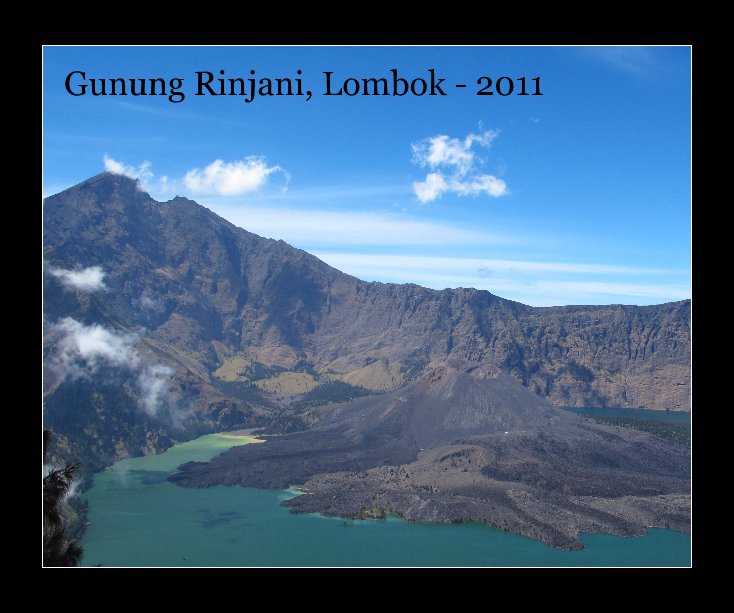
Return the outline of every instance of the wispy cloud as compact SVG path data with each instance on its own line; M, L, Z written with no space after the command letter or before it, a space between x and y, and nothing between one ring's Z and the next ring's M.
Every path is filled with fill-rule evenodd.
M425 203L438 199L445 193L454 193L460 196L475 196L483 194L496 197L508 194L509 190L505 182L493 175L480 173L477 167L484 161L475 154L474 146L488 148L500 132L482 129L478 134L470 133L463 140L445 135L439 135L427 138L411 146L413 154L413 162L419 166L430 170L424 180L412 182L415 194L420 201Z
M286 213L293 212L299 216L308 215L315 211L325 214L344 213L350 214L362 211L370 214L374 212L379 215L408 215L408 211L414 211L418 208L415 202L410 203L409 198L414 194L410 184L381 184L379 178L366 178L362 177L349 184L339 184L303 186L290 183L287 189L265 189L234 198L215 195L196 196L196 201L228 219L230 212L248 210L260 210L266 207ZM286 240L285 236L277 236ZM246 229L251 229L247 224Z
M340 270L363 279L400 283L411 282L435 289L470 287L487 290L500 296L535 306L548 306L562 304L630 303L641 304L678 300L690 297L690 285L687 281L687 271L657 268L588 263L530 261L476 258L370 254L339 252L316 252L317 257Z
M168 176L163 175L155 179L155 175L152 170L152 164L148 161L143 161L139 166L133 166L120 161L116 160L105 153L103 159L105 170L111 173L126 176L139 181L139 188L157 197L162 198L169 196L176 187L175 183L170 180Z
M62 284L67 287L87 292L93 292L106 289L103 279L105 275L103 269L99 266L94 266L81 269L68 270L54 267L50 267L48 271L51 275L59 279Z
M139 166L135 167L116 160L106 154L105 153L103 158L105 170L111 173L126 176L130 178L137 179L144 184L149 183L154 176L151 170L151 164L148 160L143 162Z
M600 46L587 48L589 53L606 63L618 69L635 76L641 77L647 75L659 67L659 63L653 47L637 46Z
M152 416L156 415L159 408L170 392L168 388L170 378L174 373L173 369L167 366L160 364L151 365L138 376L138 383L141 389L141 396L140 403L145 412Z
M172 114L169 105L156 107L143 104L138 101L134 103L126 102L122 100L116 100L116 105L125 110L161 118L170 121L179 122L185 120L191 120L205 122L209 124L213 123L236 126L243 126L243 122L239 121L229 120L216 113L209 114L195 113L177 108L174 115Z
M271 174L278 172L284 173L288 179L287 173L278 165L269 166L263 156L248 156L244 160L231 162L227 162L217 159L203 169L196 168L189 171L184 178L184 185L195 194L213 194L223 196L237 196L258 190L264 186Z
M623 274L639 274L648 275L675 272L679 273L684 271L671 271L667 269L566 262L551 262L477 258L421 256L393 254L388 255L339 252L325 252L314 254L318 257L324 256L348 266L363 265L379 267L383 269L408 267L429 270L474 270L485 275L489 272L546 272L580 274L612 275Z
M174 371L170 367L160 364L146 364L136 348L140 336L134 333L120 333L106 328L98 324L86 325L70 317L62 319L53 326L53 331L57 335L56 350L48 364L62 380L66 378L75 379L93 377L102 366L109 366L137 373L137 383L140 393L138 401L141 408L151 416L156 416L165 405L172 406L174 397L170 390L170 378Z
M96 144L109 144L110 140L109 136L97 134L83 134L67 132L52 131L44 132L44 140L55 139L62 141L71 141L75 143ZM114 139L116 144L122 144L142 146L148 146L167 142L168 138L164 136L138 136L122 137L118 136ZM129 105L133 107L136 105Z
M229 205L220 203L211 204L204 200L205 204L218 214L237 226L266 237L282 239L301 248L353 246L357 245L370 246L458 245L479 244L508 244L518 240L511 235L476 231L455 226L446 223L426 221L396 214L357 212L339 212L324 210L307 210L303 209Z
M578 293L601 295L618 295L635 296L643 298L648 298L672 300L680 300L690 297L690 288L681 284L671 284L667 283L659 284L648 284L624 282L596 281L566 281L562 282L553 282L553 289L558 290L563 294ZM551 289L548 285L546 289Z
M61 374L74 378L90 376L103 364L135 370L141 361L134 345L139 338L134 334L120 334L111 331L100 325L94 324L88 326L68 316L57 323L55 329L61 335L57 345L58 352L56 365Z

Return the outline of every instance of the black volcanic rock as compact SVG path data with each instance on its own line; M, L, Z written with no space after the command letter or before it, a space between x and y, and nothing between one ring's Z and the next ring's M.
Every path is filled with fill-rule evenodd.
M376 466L401 464L413 461L421 450L449 444L467 437L508 432L539 432L557 428L566 429L580 420L574 414L552 406L520 385L510 377L494 368L473 363L469 365L452 360L451 364L432 366L422 378L400 389L377 396L370 396L322 408L324 416L319 426L308 431L271 438L266 444L235 447L207 463L189 463L170 480L183 485L203 487L224 483L281 489L303 482L318 473L359 470Z
M321 426L304 432L268 439L264 444L233 447L208 463L187 462L168 480L187 487L205 487L222 484L283 489L297 484L308 493L285 502L292 510L358 518L379 510L422 521L479 521L527 535L562 548L579 548L578 532L601 531L624 535L642 534L649 525L689 530L690 457L687 449L643 433L585 422L581 417L548 404L503 373L487 367L455 361L432 368L422 379L379 397L362 398L326 409Z

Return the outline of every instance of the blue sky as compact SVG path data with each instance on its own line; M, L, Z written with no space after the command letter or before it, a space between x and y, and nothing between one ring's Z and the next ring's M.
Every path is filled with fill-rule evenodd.
M686 47L45 47L44 52L43 161L44 195L53 194L107 169L137 177L158 201L186 195L249 231L286 242L313 253L335 267L366 280L415 283L434 288L475 287L531 305L592 304L652 304L690 297L690 49ZM391 78L390 68L409 80L427 77L431 67L443 79L446 96L323 96L326 70L337 85L349 77ZM217 77L222 69L225 77L298 78L313 97L257 97L249 104L240 96L196 96L196 71L210 71ZM91 79L183 78L184 101L173 103L165 96L91 96ZM532 78L539 77L543 96L477 96L478 77L526 77L528 91L533 92ZM72 91L87 83L87 94L72 97L64 87L71 71L84 71L87 79L72 78Z

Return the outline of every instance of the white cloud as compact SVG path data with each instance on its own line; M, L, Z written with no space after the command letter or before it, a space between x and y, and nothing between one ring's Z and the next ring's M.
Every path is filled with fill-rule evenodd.
M416 195L421 202L429 202L434 200L439 197L442 193L448 189L448 185L442 174L436 172L427 174L425 181L419 182L413 182L413 188Z
M150 364L143 367L143 361L136 347L139 336L133 333L117 333L97 324L86 325L68 316L55 324L54 331L59 335L56 345L56 353L49 361L49 366L54 369L61 378L88 378L95 374L101 366L105 365L119 368L138 373L137 382L141 393L138 402L142 409L151 416L156 415L166 402L173 402L168 387L169 378L175 372L170 367L160 364Z
M139 375L138 380L142 395L140 401L140 403L145 412L152 416L156 415L169 393L168 383L169 379L175 372L169 367L160 364L156 364L149 367Z
M138 365L140 360L134 345L139 338L134 334L118 334L96 324L87 326L72 318L68 317L58 322L55 326L55 330L61 335L57 347L58 352L56 366L62 376L70 376L74 378L91 375L104 363L114 366L135 369Z
M139 181L139 188L157 198L162 199L170 198L174 195L178 188L177 182L164 175L156 178L151 168L151 162L145 161L136 167L114 159L105 154L103 158L105 170L111 173L128 177Z
M114 159L106 154L103 159L106 171L138 180L141 188L160 200L168 199L180 191L183 186L192 194L197 195L203 194L230 197L258 191L266 184L270 175L279 172L283 174L287 185L290 176L284 169L276 165L269 166L263 156L249 156L240 161L228 162L218 159L202 169L196 168L188 171L182 179L177 179L164 175L156 178L151 168L150 162L146 161L136 167Z
M212 194L224 196L237 196L263 188L270 174L284 170L279 166L268 166L264 157L260 156L250 156L241 161L227 162L217 159L202 170L197 168L189 171L184 178L185 186L195 194Z
M492 175L482 175L469 182L464 182L452 183L452 187L459 195L477 195L483 193L496 197L506 195L509 191L505 182Z
M125 176L134 179L139 179L142 185L147 185L153 178L155 174L150 170L151 166L150 162L146 161L136 167L125 164L112 158L104 153L104 162L105 170L111 173Z
M438 199L445 193L454 193L461 196L485 194L494 197L506 195L509 191L504 181L492 175L479 173L476 167L484 161L477 157L472 149L474 145L487 148L498 135L498 131L484 130L477 134L471 133L462 140L444 135L430 137L411 145L414 163L430 170L424 181L413 181L413 189L418 199L424 203Z
M103 270L100 266L93 266L84 269L70 270L62 269L53 267L49 268L49 273L58 279L64 286L87 292L94 292L100 290L106 289L105 285L103 281L105 274Z
M495 197L506 195L509 191L505 182L492 175L479 175L469 180L451 179L447 180L439 171L427 174L425 182L413 182L413 189L418 199L423 203L430 202L440 197L444 192L452 192L461 196L486 194Z
M483 131L478 134L469 134L463 141L457 138L451 138L446 135L438 135L434 137L430 137L412 145L413 157L415 163L422 167L427 167L433 169L441 167L453 167L459 176L464 176L472 170L475 162L475 155L471 148L475 144L485 147L489 147L491 143L498 135L499 131Z
M413 144L412 149L415 163L422 167L436 168L440 166L453 166L462 174L468 171L474 163L474 156L470 149L471 143L469 146L455 138L450 138L445 135L438 135Z

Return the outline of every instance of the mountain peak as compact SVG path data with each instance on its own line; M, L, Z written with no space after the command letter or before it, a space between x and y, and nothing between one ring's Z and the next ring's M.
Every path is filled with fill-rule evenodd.
M129 212L138 208L145 203L153 201L152 197L144 191L139 181L126 176L105 171L45 199L46 215L60 207L65 210L62 214L66 216L71 215L74 210L82 214L91 222L93 217L98 214L104 215L108 212Z
M144 193L139 180L120 174L105 171L63 190L60 194L72 191L85 190L91 190L107 192L113 191L120 191L127 192L133 189Z

